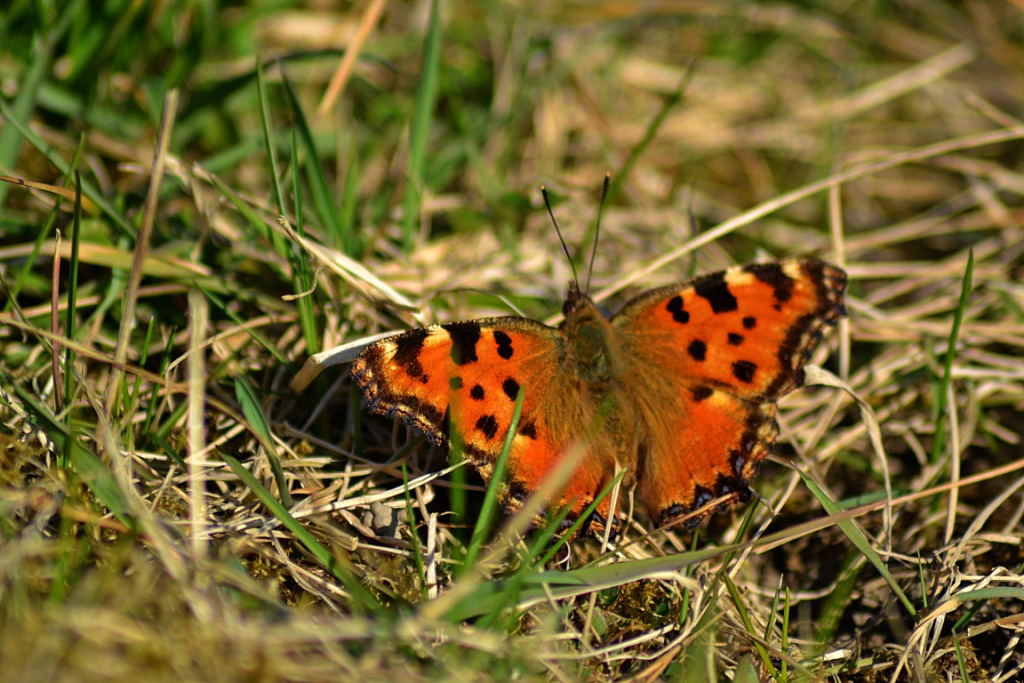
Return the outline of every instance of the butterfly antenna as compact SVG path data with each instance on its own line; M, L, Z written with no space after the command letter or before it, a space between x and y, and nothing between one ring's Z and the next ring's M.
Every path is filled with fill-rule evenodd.
M576 282L578 288L578 276L574 262L553 213L548 193L545 186L541 184L540 189L545 205L548 211L555 229L568 260L573 274L573 281Z
M602 193L595 229L595 236L584 293L589 293L589 288L598 246L601 220L605 203L609 193L610 181L610 173L606 173L603 185Z

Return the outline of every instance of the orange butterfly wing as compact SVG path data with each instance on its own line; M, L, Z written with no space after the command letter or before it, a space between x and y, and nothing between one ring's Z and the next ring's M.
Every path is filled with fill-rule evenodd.
M638 492L650 516L662 526L723 496L744 500L750 495L747 483L772 447L778 432L775 401L803 383L803 366L822 337L823 330L844 314L843 300L847 279L843 271L817 260L792 260L749 265L648 292L629 302L611 321L629 365L623 382L642 424L637 465Z
M523 408L509 458L507 478L500 495L507 510L515 511L555 468L580 427L591 419L580 399L570 393L573 382L564 336L557 330L526 318L505 317L453 323L414 330L369 345L352 364L352 375L366 395L370 411L400 418L422 430L433 444L452 447L453 424L465 456L488 482L505 440L520 386L524 387ZM605 485L614 467L605 458L585 458L555 502L571 504L570 520L575 519ZM607 504L598 513L607 520Z
M372 344L355 360L352 371L373 412L396 416L424 431L433 444L450 446L456 433L466 456L489 481L504 442L520 386L524 388L523 410L510 453L509 474L500 493L507 509L514 510L548 478L572 443L588 435L588 453L554 502L570 507L569 521L577 517L622 466L653 521L663 526L720 498L745 500L751 494L747 484L773 446L778 432L775 401L803 382L802 368L827 327L842 316L846 274L815 259L744 266L642 294L608 322L577 287L570 287L566 321L559 330L522 318L493 318L416 329ZM607 499L596 511L595 530L612 516Z

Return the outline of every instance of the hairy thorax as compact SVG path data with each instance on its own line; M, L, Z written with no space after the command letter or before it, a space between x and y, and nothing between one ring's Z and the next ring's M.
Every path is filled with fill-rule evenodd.
M588 299L579 305L565 332L570 357L569 360L579 387L578 394L583 402L584 414L589 416L587 428L592 435L592 442L598 451L611 456L628 471L633 469L637 455L638 417L622 387L627 365L616 332L608 321Z

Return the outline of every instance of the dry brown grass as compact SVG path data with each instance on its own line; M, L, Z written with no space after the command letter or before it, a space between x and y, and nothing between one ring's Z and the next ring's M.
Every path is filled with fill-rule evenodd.
M319 6L260 16L248 8L216 9L216 34L195 8L124 16L123 46L58 39L42 75L31 74L32 60L0 46L4 104L0 126L0 173L58 185L63 180L42 150L69 161L84 132L83 177L111 201L111 212L85 213L73 342L68 339L70 207L58 212L59 248L47 223L53 195L8 187L0 225L0 368L3 388L26 417L0 405L0 582L0 658L4 680L329 680L346 679L758 680L924 681L1021 679L1024 429L1024 175L1024 57L1020 8L993 0L964 3L730 5L697 1L684 3L444 4L439 101L431 125L415 236L403 236L403 194L409 181L408 121L414 109L428 4L369 3L340 13ZM539 578L523 543L509 547L497 533L472 571L460 570L481 488L471 472L435 476L448 462L406 429L365 415L343 367L330 369L300 394L289 383L311 352L407 325L510 313L510 302L538 320L557 313L570 271L535 188L543 182L565 199L555 210L569 241L588 253L600 182L608 170L621 185L603 216L592 289L611 310L644 289L753 259L813 253L838 263L850 273L849 316L815 355L871 409L835 387L806 387L782 401L782 443L754 486L767 500L717 517L695 534L632 527L610 546L580 540ZM314 115L341 55L315 55L286 62L318 146L315 161L299 141L300 173L307 247L293 252L281 227L252 75L252 39L262 56L347 46L374 10L382 9L331 115ZM162 76L180 74L178 116L169 121L164 191L143 208L153 172ZM290 194L292 121L277 65L266 69L279 177ZM350 188L357 243L347 256L310 190L319 171L337 206ZM13 95L32 93L27 121L39 141L11 147ZM50 358L75 351L69 406ZM683 83L686 88L644 149L639 145L659 111ZM45 30L14 8L0 24L28 35ZM96 14L71 23L115 32L118 21ZM305 261L317 286L304 300L285 296L308 290L295 270ZM58 331L50 332L51 289L60 293ZM493 601L516 586L523 581L516 609ZM975 259L969 297L960 305L969 252ZM303 333L301 302L310 303L315 335ZM69 429L79 446L68 464L62 451ZM402 511L394 535L374 523ZM121 334L121 302L138 300ZM154 37L144 50L133 35L146 25ZM254 386L255 405L244 400L238 377ZM257 489L265 488L291 515L270 507ZM253 484L227 463L233 456L256 478ZM953 354L947 352L957 313L962 317ZM885 456L872 447L873 413ZM53 278L53 253L62 253L62 272ZM126 238L149 224L153 237Z

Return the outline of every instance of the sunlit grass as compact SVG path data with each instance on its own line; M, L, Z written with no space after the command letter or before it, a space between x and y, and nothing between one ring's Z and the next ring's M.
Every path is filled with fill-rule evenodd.
M1022 597L1024 317L1021 151L1024 82L1014 49L1023 25L1013 3L942 4L927 1L906 5L692 3L684 9L613 4L368 3L352 8L14 3L0 11L0 174L16 180L0 183L0 667L13 680L443 679L656 680L1018 680L1023 659L1015 637ZM642 290L753 259L814 254L850 272L849 319L832 331L813 359L847 384L860 403L828 374L782 401L780 446L753 486L765 499L715 517L697 531L649 529L638 517L606 546L599 537L556 546L545 528L519 538L533 517L489 516L496 500L468 467L451 473L447 458L406 427L367 414L342 365L327 368L300 392L291 381L310 355L375 333L520 310L537 320L555 320L570 272L537 190L546 184L577 263L587 263L604 173L613 174L590 291L612 310ZM317 112L333 72L353 43L359 46L340 97ZM81 176L81 209L75 211L75 170Z

